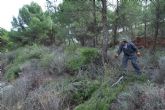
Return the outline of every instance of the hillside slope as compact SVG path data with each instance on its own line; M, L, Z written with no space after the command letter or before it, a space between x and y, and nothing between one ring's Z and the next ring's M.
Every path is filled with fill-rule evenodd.
M0 84L0 109L3 110L71 110L137 110L161 110L165 109L165 95L164 76L164 71L165 63L164 56L165 54L158 52L158 59L160 59L158 64L159 68L153 67L156 65L147 65L151 60L151 58L148 58L148 53L146 53L139 59L141 66L143 70L143 75L138 76L133 72L131 70L127 73L123 73L119 66L120 59L113 59L112 55L114 50L110 50L109 58L113 61L103 65L101 61L101 58L99 49L93 48L71 47L56 48L34 45L20 48L14 51L6 53L1 55L1 62L3 69L2 81ZM113 86L112 86L122 75L124 75L123 79Z

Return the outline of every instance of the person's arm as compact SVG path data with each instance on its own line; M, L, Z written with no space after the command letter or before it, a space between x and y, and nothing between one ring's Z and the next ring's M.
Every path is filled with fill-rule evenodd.
M132 47L135 51L138 57L139 56L141 55L139 49L138 50L137 46L133 45L135 44L131 42Z
M137 45L136 47L135 44L131 42L132 47L135 51L136 53L139 52L138 47L137 49Z

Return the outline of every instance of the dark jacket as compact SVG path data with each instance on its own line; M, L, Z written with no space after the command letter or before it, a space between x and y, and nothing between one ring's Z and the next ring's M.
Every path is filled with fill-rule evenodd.
M126 47L124 44L122 44L120 45L118 51L117 52L119 56L122 51L123 51L124 55L127 56L131 56L136 55L136 53L138 50L136 46L131 42L128 42Z

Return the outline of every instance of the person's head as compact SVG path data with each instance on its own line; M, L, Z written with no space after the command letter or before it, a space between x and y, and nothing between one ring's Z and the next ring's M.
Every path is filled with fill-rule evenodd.
M121 39L121 43L125 43L124 44L128 43L128 39L124 37Z

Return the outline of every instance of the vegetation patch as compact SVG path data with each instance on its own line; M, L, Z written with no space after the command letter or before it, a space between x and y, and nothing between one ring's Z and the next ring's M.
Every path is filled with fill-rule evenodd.
M76 81L69 84L67 88L63 93L67 98L71 104L76 105L80 104L81 103L82 103L90 98L93 93L93 92L97 90L99 86L99 82L96 80L91 81L89 80L78 80L80 81Z
M68 60L67 65L68 68L75 71L76 70L80 69L80 68L85 66L91 63L95 63L94 62L96 59L97 61L100 56L98 50L95 48L80 48L76 50L79 52L75 52L75 55L74 55ZM76 54L77 53L79 54Z
M121 92L126 90L129 84L135 82L135 81L142 82L146 81L146 77L144 76L139 77L134 75L130 75L132 76L127 76L125 80L120 84L114 87L111 87L111 84L107 81L103 82L99 89L95 92L89 100L84 103L81 104L74 108L76 109L73 110L109 110L110 107L112 103L113 102L115 101L119 93L121 93Z
M19 72L21 71L20 66L27 61L31 59L40 59L45 58L45 53L47 53L48 55L49 51L49 50L45 48L38 45L34 45L32 46L28 46L23 48L19 48L13 52L9 53L11 55L7 55L8 64L6 68L5 77L5 78L9 80L13 79L18 76ZM46 61L46 59L42 60L46 62L44 63L48 63ZM49 57L46 58L48 59Z

